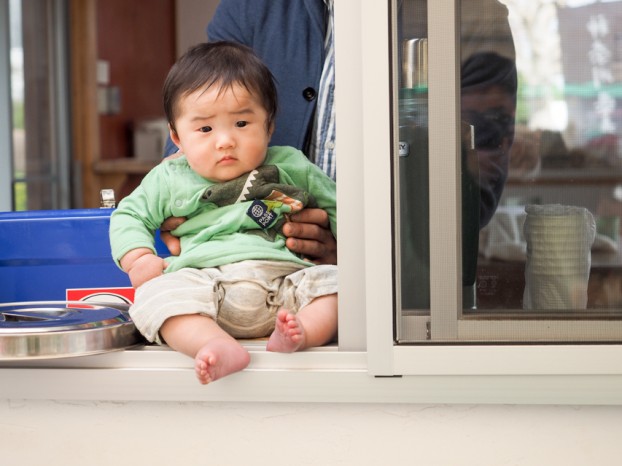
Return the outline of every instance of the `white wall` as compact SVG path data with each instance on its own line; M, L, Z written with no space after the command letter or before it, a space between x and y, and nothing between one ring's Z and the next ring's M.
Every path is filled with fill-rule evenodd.
M358 465L413 464L429 466L480 465L549 465L554 466L619 465L622 454L622 407L500 406L465 405L449 406L417 405L182 403L12 401L2 400L0 404L0 464L10 466L45 464L50 466L97 465L171 464L196 465Z

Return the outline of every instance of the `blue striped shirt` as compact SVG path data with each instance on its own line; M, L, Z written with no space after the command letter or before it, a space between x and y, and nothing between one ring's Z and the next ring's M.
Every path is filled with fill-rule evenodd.
M335 78L334 67L334 43L333 0L324 0L327 8L327 24L324 44L325 58L318 91L318 98L308 150L308 157L335 181L336 179L336 164L335 143L336 135L334 97Z

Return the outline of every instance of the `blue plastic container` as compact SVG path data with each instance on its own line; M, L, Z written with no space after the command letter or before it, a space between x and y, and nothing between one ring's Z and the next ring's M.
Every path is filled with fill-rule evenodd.
M63 301L67 299L67 291L76 289L95 290L111 288L132 288L127 275L118 268L112 259L108 236L110 216L114 209L78 209L72 210L13 212L0 213L0 303L31 301ZM161 257L168 256L168 251L157 235L156 248Z

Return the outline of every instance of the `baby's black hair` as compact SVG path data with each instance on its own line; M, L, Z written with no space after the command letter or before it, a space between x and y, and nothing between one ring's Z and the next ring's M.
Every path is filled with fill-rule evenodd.
M267 67L250 48L237 43L226 41L218 41L199 44L190 48L172 67L165 81L163 91L163 99L165 114L171 127L175 132L175 120L177 115L179 99L200 89L207 89L215 84L220 86L221 92L230 88L236 84L243 86L253 95L258 98L268 115L266 124L269 131L274 123L277 110L277 93L273 75Z

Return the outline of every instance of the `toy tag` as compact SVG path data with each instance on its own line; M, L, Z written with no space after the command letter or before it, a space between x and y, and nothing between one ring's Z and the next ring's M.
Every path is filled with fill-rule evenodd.
M269 208L264 202L255 199L247 211L247 215L253 219L262 229L268 228L275 218L276 214L272 211Z

